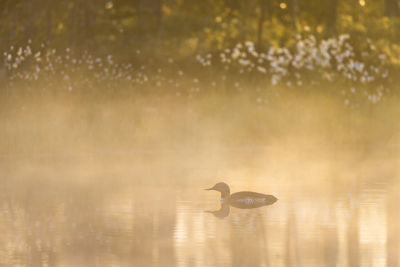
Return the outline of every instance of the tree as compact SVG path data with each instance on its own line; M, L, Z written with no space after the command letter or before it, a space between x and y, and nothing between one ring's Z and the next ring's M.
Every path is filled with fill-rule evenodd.
M260 12L258 23L257 32L257 46L260 48L262 44L263 29L266 15L267 11L268 13L268 8L267 3L268 5L268 0L259 0L259 4Z
M336 28L337 14L338 0L330 0L329 3L329 7L328 7L330 11L328 14L329 14L327 18L327 30L329 35L335 35L336 33Z
M297 17L298 5L297 0L290 0L289 6L290 10L291 20L291 26L294 31L297 31Z
M398 1L396 0L384 0L385 6L385 15L389 17L398 17L399 15L399 10Z

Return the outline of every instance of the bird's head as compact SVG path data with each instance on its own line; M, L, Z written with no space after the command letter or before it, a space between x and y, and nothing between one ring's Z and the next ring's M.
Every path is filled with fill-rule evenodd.
M229 185L223 182L220 182L216 184L212 187L204 190L213 190L217 191L221 193L221 198L225 198L230 196L230 190Z

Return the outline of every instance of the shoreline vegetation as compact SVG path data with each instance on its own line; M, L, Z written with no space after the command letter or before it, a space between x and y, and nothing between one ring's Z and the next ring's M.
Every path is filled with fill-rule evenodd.
M0 3L0 33L5 37L0 40L0 119L1 155L24 152L49 153L60 151L95 151L99 148L109 151L127 151L155 146L166 148L179 146L198 147L207 144L229 147L266 146L279 143L297 143L334 146L383 146L399 143L399 126L396 119L400 116L398 81L400 60L398 3L392 0L374 2L362 1L349 2L333 0L323 4L318 1L255 1L246 3L238 1L159 1L153 0L121 1L51 1L35 0L34 3L19 0Z
M101 88L108 97L110 92L117 94L128 90L138 94L161 94L174 92L177 97L185 95L189 97L203 93L218 92L233 94L248 91L263 94L279 94L279 88L292 89L297 92L324 91L343 96L344 104L354 108L365 102L378 103L384 96L396 92L395 80L397 68L393 58L383 49L376 46L369 38L363 47L353 47L350 34L343 34L336 38L318 40L312 35L302 36L298 34L290 47L277 47L271 46L267 49L258 50L253 42L249 41L237 44L232 47L183 59L176 59L172 57L162 57L156 62L151 58L141 54L140 50L136 51L136 58L128 61L119 61L118 56L110 54L104 57L94 56L86 51L77 53L68 48L61 50L47 48L43 45L37 49L33 49L30 44L23 47L10 47L9 51L4 52L3 91L10 91L25 88L50 94L54 91L85 91L94 95ZM261 97L257 102L264 101Z
M42 47L35 51L29 45L19 48L13 48L5 54L8 78L1 91L1 155L74 152L81 153L145 150L155 146L161 149L201 149L201 145L223 147L267 146L278 143L291 144L299 149L303 146L342 147L358 147L362 152L398 144L400 126L394 121L400 111L396 86L396 72L386 54L370 43L365 51L356 51L350 43L351 35L341 35L337 37L318 41L312 36L298 39L292 48L272 48L260 53L251 42L237 44L233 48L196 56L183 62L170 57L164 59L164 63L140 60L141 64L129 63L118 63L114 56L96 57L84 52L78 56L71 49L59 50ZM188 63L193 68L185 68Z

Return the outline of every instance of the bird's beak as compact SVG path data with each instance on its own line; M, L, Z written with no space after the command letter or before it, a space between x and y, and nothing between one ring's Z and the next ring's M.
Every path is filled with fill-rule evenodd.
M204 189L205 190L209 191L210 190L214 190L213 186L212 188Z

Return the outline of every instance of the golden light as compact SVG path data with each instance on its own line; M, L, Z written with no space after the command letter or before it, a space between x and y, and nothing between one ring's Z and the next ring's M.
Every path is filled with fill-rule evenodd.
M106 3L105 6L106 9L112 9L113 7L113 3L114 2L110 1Z
M287 8L287 4L283 2L281 3L280 4L280 8L282 9L286 9Z
M359 2L360 6L364 7L366 3L365 0L359 0Z

